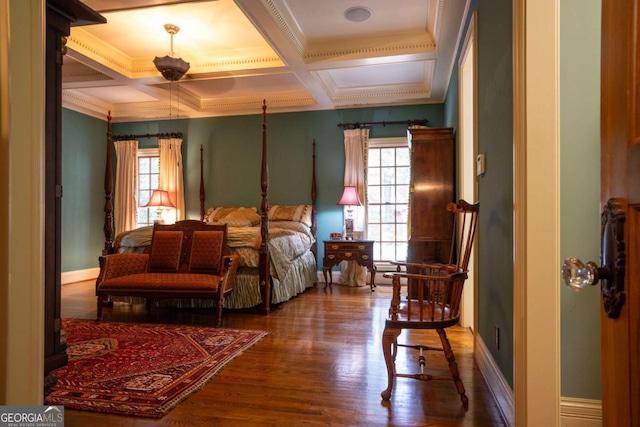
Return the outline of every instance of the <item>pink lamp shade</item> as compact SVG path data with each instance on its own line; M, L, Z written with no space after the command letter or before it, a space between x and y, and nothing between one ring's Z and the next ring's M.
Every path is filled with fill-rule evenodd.
M357 206L361 206L362 204L359 198L357 190L355 186L345 186L342 196L337 205Z
M153 190L152 196L149 201L145 206L146 207L170 208L174 208L175 206L171 201L169 197L168 192L164 190Z

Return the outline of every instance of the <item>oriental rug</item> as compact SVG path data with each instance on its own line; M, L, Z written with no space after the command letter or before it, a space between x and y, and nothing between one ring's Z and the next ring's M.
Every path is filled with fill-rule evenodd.
M81 319L63 319L62 325L67 341L68 364L53 371L58 381L44 400L46 405L61 405L70 409L154 418L161 417L190 395L204 386L228 363L266 336L268 332L251 330L173 325L122 323Z

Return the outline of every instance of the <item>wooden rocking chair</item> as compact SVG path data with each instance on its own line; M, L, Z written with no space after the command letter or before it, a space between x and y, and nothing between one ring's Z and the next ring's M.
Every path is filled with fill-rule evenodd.
M467 277L467 269L476 231L479 208L479 204L470 204L461 199L458 203L449 203L446 208L455 215L452 237L452 248L449 263L432 265L415 263L394 262L399 272L384 273L384 277L392 278L393 290L391 304L382 339L382 346L388 374L388 386L381 394L383 400L389 400L396 376L426 381L433 380L453 380L465 409L469 406L463 383L460 378L456 361L444 329L459 324L460 304L464 284ZM399 344L397 340L403 329L436 329L443 347L437 348L419 344ZM419 351L420 372L415 374L397 373L395 364L398 346L412 348ZM452 377L430 375L424 372L425 364L424 350L443 351ZM401 300L401 288L407 289L406 299Z

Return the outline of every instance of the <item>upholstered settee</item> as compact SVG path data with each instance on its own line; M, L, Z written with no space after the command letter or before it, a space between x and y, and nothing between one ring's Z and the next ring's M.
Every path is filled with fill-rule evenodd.
M109 296L129 296L146 298L148 311L153 299L168 298L198 298L215 299L217 312L216 327L222 324L222 310L224 296L232 290L238 263L238 256L228 254L227 243L227 225L207 225L200 221L184 220L171 225L155 224L148 253L131 253L111 254L100 257L100 272L96 284L97 308L97 320L102 319L102 309Z

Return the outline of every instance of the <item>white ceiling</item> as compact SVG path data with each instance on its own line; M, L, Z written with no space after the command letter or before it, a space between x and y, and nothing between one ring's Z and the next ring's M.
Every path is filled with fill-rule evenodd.
M389 105L443 103L454 64L456 46L460 43L461 27L470 0L224 0L202 1L150 0L81 0L88 6L101 13L108 23L72 28L63 65L63 106L104 120L110 110L114 121L154 120L181 117L204 117L260 113L263 98L267 103L269 113ZM174 37L174 53L190 63L191 68L179 82L170 83L162 77L153 64L154 57L167 55L170 50L170 37L163 27L167 23L176 24L181 29ZM355 6L364 6L372 12L370 19L362 22L351 22L345 18L345 10Z

